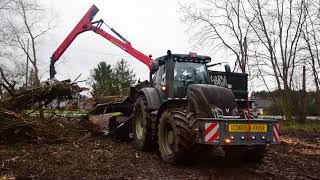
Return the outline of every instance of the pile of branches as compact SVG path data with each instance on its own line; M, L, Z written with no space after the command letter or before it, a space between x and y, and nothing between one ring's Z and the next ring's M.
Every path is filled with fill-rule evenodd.
M1 107L3 107L9 110L20 111L31 107L37 103L40 103L40 105L45 105L56 99L66 98L70 98L76 93L80 92L84 90L84 88L80 88L78 85L74 84L69 80L65 80L60 82L56 81L52 83L48 82L37 88L26 90L24 90L16 94L15 94L11 97L0 101Z
M82 88L68 80L64 81L58 82L48 82L43 84L37 88L27 90L23 90L20 92L13 95L9 98L0 100L0 143L17 142L27 140L42 139L46 137L51 135L49 128L46 127L45 120L41 119L38 117L32 117L26 114L23 110L30 109L34 107L41 107L51 102L56 99L72 98L72 95L87 89Z
M25 138L29 137L33 127L28 123L22 115L12 111L7 110L3 108L0 108L0 139L1 143L6 142L10 142L23 136Z

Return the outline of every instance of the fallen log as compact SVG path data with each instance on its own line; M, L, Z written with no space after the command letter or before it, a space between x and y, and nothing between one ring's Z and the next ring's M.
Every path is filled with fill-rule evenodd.
M103 134L107 135L108 134L118 126L120 121L123 121L118 118L120 118L125 119L129 117L133 110L133 104L130 99L129 97L119 97L111 96L107 102L103 104L99 104L85 115L81 117L81 121L82 125L90 131L96 134Z
M126 97L127 96L94 96L92 99L93 103L94 101L94 106L97 106L99 104L114 103L123 101Z

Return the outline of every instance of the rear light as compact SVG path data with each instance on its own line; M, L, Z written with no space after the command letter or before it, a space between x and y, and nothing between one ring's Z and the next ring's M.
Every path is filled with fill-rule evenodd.
M199 128L195 128L194 130L193 128L193 133L196 138L198 139L199 137L199 130L200 132Z

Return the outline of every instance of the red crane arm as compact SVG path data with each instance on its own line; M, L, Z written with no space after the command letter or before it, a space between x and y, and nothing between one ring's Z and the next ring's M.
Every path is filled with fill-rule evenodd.
M116 31L114 29L110 28L112 32L113 32L122 40L120 40L108 33L102 29L101 28L102 23L103 25L103 20L95 21L97 22L92 22L92 21L94 17L98 12L99 10L94 4L89 10L70 33L67 37L53 54L51 57L50 72L50 78L52 79L56 73L54 66L55 62L59 60L59 59L74 40L78 35L84 32L88 31L92 31L100 35L114 44L134 57L149 67L150 71L153 72L157 70L157 66L154 62L154 61L151 57L144 54L132 47L130 42L128 41L123 37Z
M62 55L74 40L79 34L89 30L93 28L88 28L93 26L92 25L91 21L92 21L94 16L96 15L99 10L96 6L93 5L89 10L70 33L67 37L53 54L51 58L53 61L57 61Z
M95 26L93 30L93 31L98 34L105 38L117 46L131 55L142 62L143 63L148 66L151 71L152 71L153 65L153 59L151 59L151 56L148 56L144 54L132 47L130 42L123 42L120 40L111 35L102 29L97 27L95 30Z

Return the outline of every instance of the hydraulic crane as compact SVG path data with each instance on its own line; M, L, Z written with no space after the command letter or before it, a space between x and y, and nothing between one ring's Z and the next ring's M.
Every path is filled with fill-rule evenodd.
M94 33L98 34L114 44L134 57L146 65L147 65L151 72L154 73L158 68L158 66L153 59L151 55L148 56L144 54L132 47L131 43L122 36L122 35L112 28L109 29L121 39L118 39L102 29L101 28L102 25L106 23L101 19L97 21L93 21L94 16L98 13L99 10L94 4L89 10L83 17L58 48L51 57L50 70L50 79L54 78L56 73L54 65L55 65L56 60L57 62L66 50L79 34L89 31L93 31Z
M127 138L132 133L136 148L140 150L154 150L157 146L163 160L170 163L178 163L188 161L192 155L195 145L204 145L221 146L229 157L239 155L254 160L260 160L264 155L267 145L279 143L279 125L277 120L267 119L260 119L251 113L248 96L247 80L248 74L230 72L230 66L225 66L225 72L211 71L208 68L222 63L217 63L209 65L211 58L207 56L202 56L195 53L183 54L172 54L169 49L167 54L154 60L148 56L133 48L130 42L112 28L109 29L119 38L113 36L102 29L103 20L93 21L94 16L98 13L98 9L94 4L54 53L51 58L50 71L50 79L56 74L54 67L55 63L79 34L88 31L92 31L100 35L148 66L150 70L150 79L130 88L127 98L121 102L104 104L90 113L96 113L100 107L99 113L109 113L120 112L108 119L107 123L111 134L118 132Z

